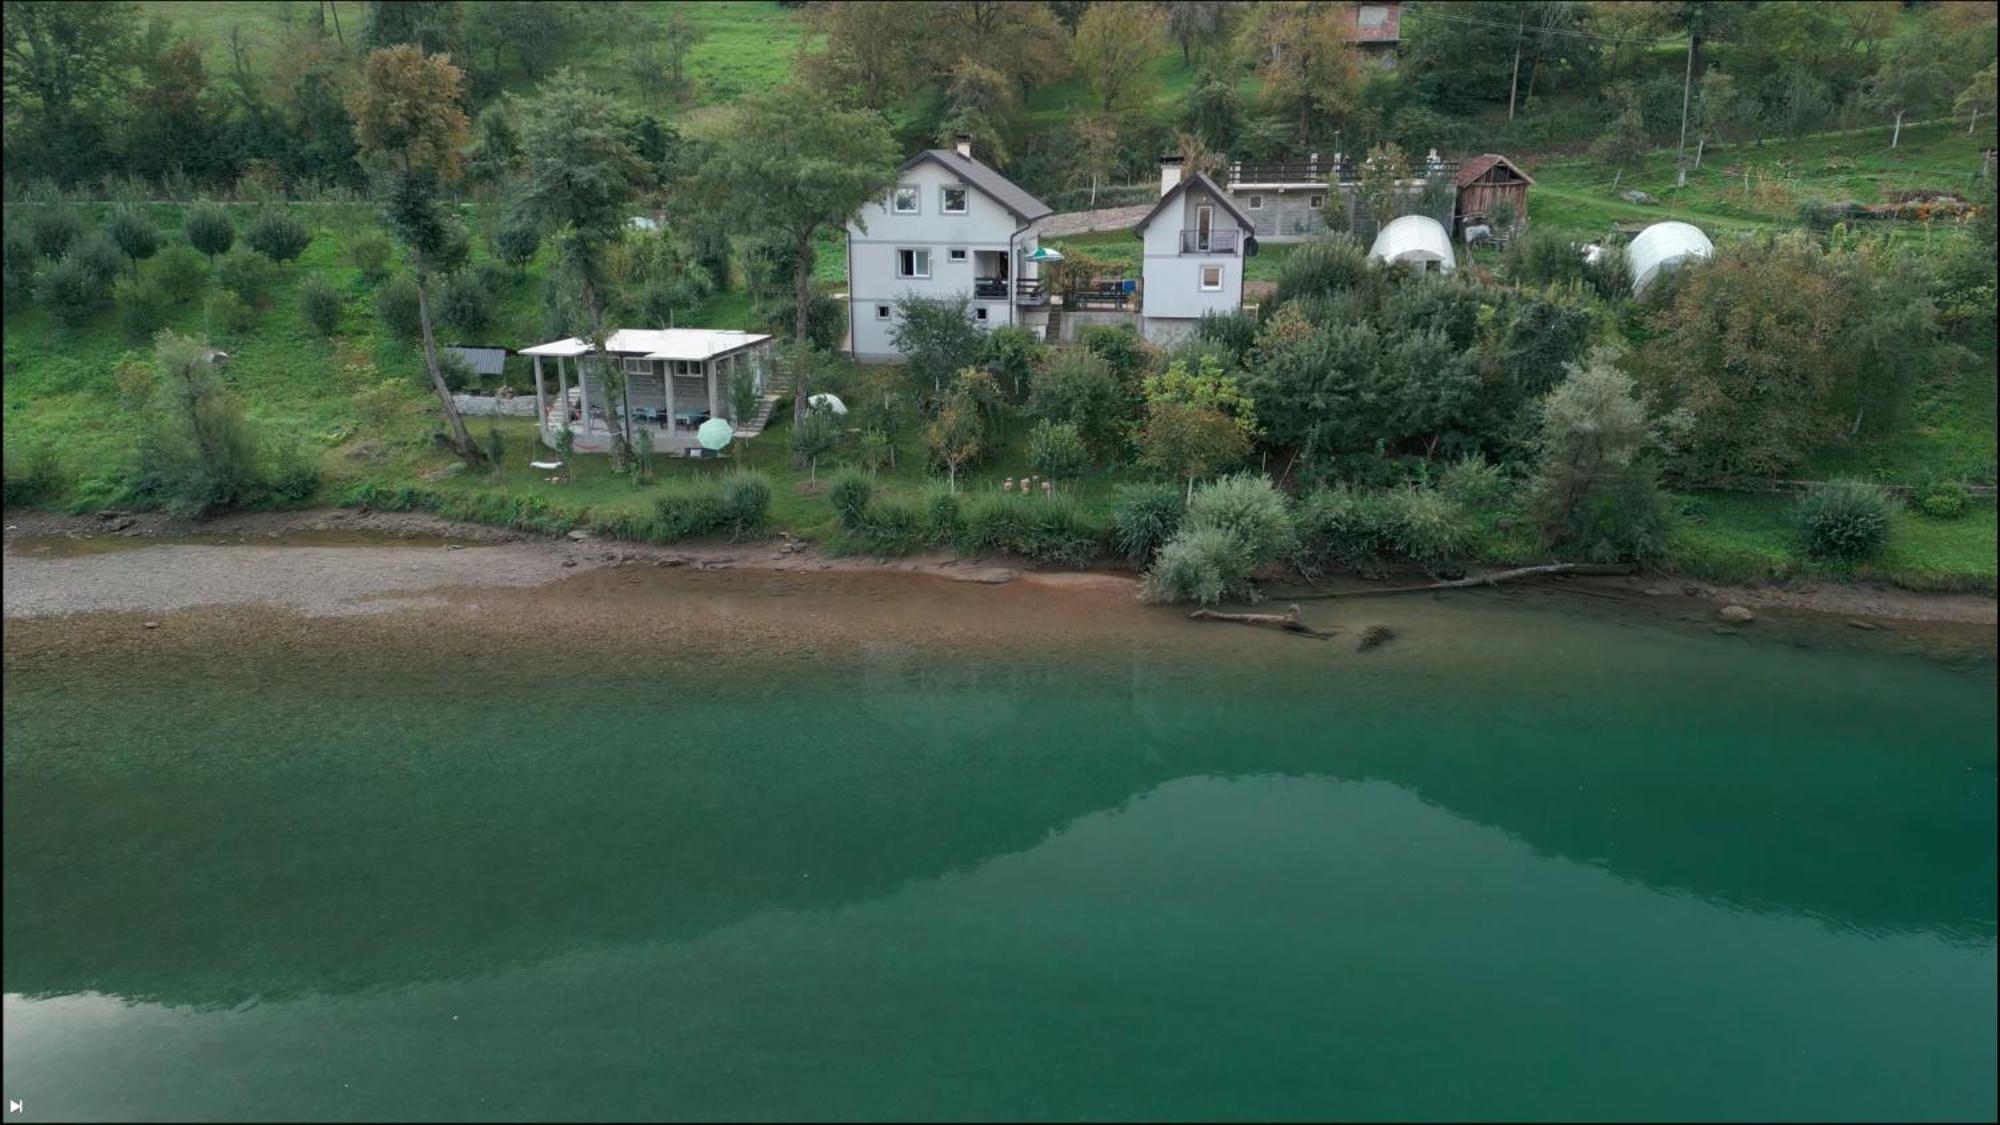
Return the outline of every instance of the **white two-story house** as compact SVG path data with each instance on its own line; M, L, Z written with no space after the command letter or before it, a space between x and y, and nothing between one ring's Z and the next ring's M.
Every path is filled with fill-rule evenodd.
M1154 343L1168 344L1192 331L1202 314L1235 312L1242 307L1245 258L1256 253L1255 222L1230 199L1228 192L1204 173L1183 178L1180 157L1166 157L1161 162L1162 195L1151 211L1136 224L1135 233L1143 242L1142 335Z
M968 297L968 316L981 328L1018 324L1042 333L1048 324L1049 295L1033 256L1039 247L1037 225L1053 209L971 155L970 138L960 137L954 149L926 149L903 164L888 197L865 206L848 228L848 284L851 350L863 362L899 362L903 357L893 342L899 297Z

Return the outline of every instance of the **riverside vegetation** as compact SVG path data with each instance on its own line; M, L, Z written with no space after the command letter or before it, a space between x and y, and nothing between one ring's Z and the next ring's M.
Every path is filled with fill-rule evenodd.
M393 44L497 32L486 4L459 27L367 25L378 67L319 39L309 66L357 78L332 102L293 88L273 115L359 115L364 143L330 125L327 174L256 156L210 102L169 101L199 134L240 138L220 165L144 166L107 115L93 156L124 176L100 194L8 177L6 501L75 510L161 505L184 511L326 502L417 509L547 532L580 528L653 541L780 530L843 551L888 555L937 548L1079 566L1115 557L1148 571L1152 596L1203 601L1250 594L1255 573L1418 568L1444 575L1478 563L1633 560L1710 578L1873 577L1920 589L1993 589L1995 508L1967 487L1994 482L1994 236L1990 178L1969 221L1847 226L1788 221L1780 204L1691 192L1718 237L1718 254L1630 299L1618 248L1586 267L1571 242L1602 225L1610 184L1562 172L1511 249L1443 280L1382 269L1338 234L1254 262L1275 290L1258 319L1212 316L1188 342L1159 350L1118 329L1089 329L1076 347L1049 349L1017 330L977 333L951 303L905 302L907 368L864 369L840 359L842 248L821 219L856 205L927 128L974 132L1009 173L1055 196L1064 190L1035 154L1056 130L1041 98L1087 94L1122 124L1107 182L1202 132L1179 129L1226 102L1213 81L1120 93L1065 79L972 116L967 88L952 84L943 125L881 114L844 23L870 4L814 12L827 47L756 90L750 111L846 152L851 173L809 226L778 225L730 170L754 142L708 102L713 78L639 96L589 66L589 29L564 42L581 72L526 78L501 39L447 62ZM843 419L803 410L733 451L733 466L585 457L554 476L525 467L538 440L528 420L493 421L481 441L440 404L455 389L533 391L519 360L483 384L429 345L600 334L604 324L685 323L782 331L798 386L851 403ZM1251 22L1202 66L1238 75L1236 133L1279 148L1258 114L1300 112L1299 130L1344 121L1381 156L1447 131L1417 103L1449 97L1427 81L1452 30L1440 27L1400 77L1354 78L1355 103L1299 108ZM1844 160L1795 122L1778 128L1704 78L1701 129L1734 158ZM1840 150L1946 162L1991 144L1973 80L1970 135L1953 122L1843 139ZM438 114L398 125L422 147L386 148L369 100L400 81L441 83ZM160 100L205 88L201 57L169 45L137 75L100 73ZM1605 54L1550 69L1545 92L1632 81L1648 63ZM1933 13L1877 30L1885 67L1959 15ZM1585 167L1656 176L1660 157L1597 147ZM1842 59L1798 62L1837 92L1877 89ZM1836 482L1796 498L1765 488L1800 477ZM663 206L658 230L627 229L623 215ZM1739 27L1712 50L1750 52L1756 37ZM1069 244L1086 263L1113 244L1094 235ZM38 160L51 135L29 131L16 149ZM1559 112L1531 101L1528 119L1556 132ZM594 139L582 157L556 143L581 128ZM1056 42L1101 42L1057 19Z

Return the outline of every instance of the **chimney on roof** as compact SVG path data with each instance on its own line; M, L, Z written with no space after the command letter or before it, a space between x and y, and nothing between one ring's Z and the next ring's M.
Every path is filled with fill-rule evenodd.
M1160 163L1160 193L1163 197L1181 183L1183 158L1177 155L1161 156Z
M954 136L954 148L957 154L963 157L971 158L973 137L968 133L959 133Z

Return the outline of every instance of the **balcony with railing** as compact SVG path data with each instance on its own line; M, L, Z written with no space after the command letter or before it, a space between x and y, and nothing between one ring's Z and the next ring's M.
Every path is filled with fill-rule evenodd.
M1205 231L1184 229L1180 233L1180 254L1193 254L1234 255L1241 251L1242 231L1235 229L1220 229Z
M1023 278L1012 282L1013 299L1017 305L1032 306L1046 303L1048 298L1047 280L1040 278ZM981 299L1004 299L1008 297L1010 284L1007 278L988 277L975 279L974 296Z

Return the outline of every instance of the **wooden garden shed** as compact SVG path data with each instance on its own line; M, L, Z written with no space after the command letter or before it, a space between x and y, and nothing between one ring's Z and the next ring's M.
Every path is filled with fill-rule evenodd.
M1466 160L1461 166L1455 179L1457 194L1455 230L1462 231L1468 221L1484 219L1495 204L1503 200L1511 203L1518 222L1524 222L1528 211L1527 190L1535 181L1507 158L1498 154L1488 153Z

